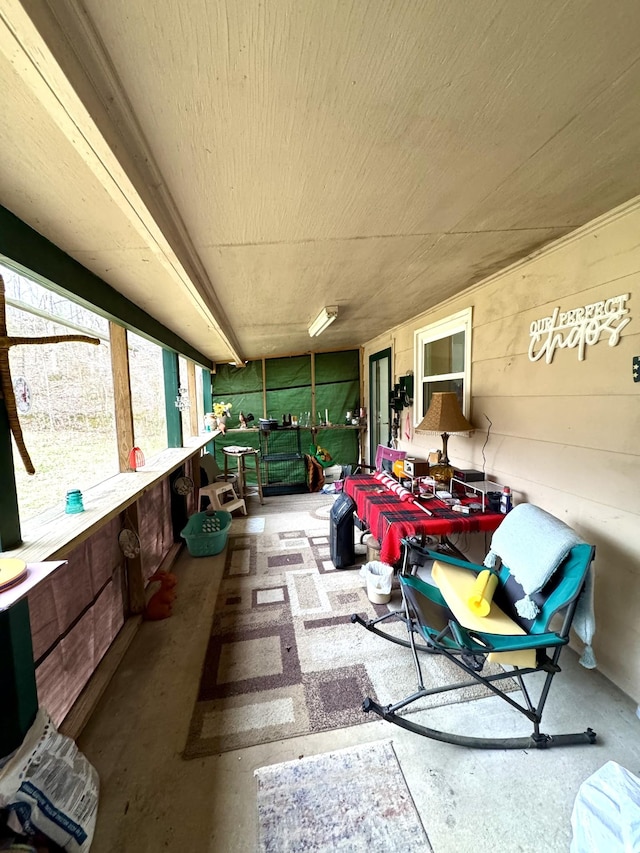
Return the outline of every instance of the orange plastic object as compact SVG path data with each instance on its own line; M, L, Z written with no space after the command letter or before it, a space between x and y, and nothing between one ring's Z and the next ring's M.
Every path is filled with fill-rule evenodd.
M144 619L151 621L161 620L171 616L173 603L176 597L176 593L177 577L171 573L158 570L149 579L150 582L155 581L160 581L160 588L152 595L147 604L144 611Z
M393 474L399 479L404 477L404 461L400 459L393 462Z
M138 468L144 467L145 463L145 458L143 453L139 447L133 447L129 453L128 462L131 469L135 470Z

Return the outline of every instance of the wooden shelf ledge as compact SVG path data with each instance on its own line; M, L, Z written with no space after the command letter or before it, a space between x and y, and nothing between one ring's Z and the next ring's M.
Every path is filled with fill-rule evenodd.
M64 558L69 552L107 522L119 514L191 457L200 452L202 448L212 440L212 433L204 433L189 440L183 448L168 448L138 471L116 475L83 492L84 512L70 515L64 512L64 499L59 500L59 506L24 522L22 529L23 542L21 546L1 553L3 557L17 557L28 563L35 563Z

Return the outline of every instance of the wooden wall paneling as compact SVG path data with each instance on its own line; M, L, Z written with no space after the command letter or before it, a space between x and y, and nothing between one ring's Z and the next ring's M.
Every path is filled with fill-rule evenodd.
M134 471L129 462L129 454L135 443L134 438L134 426L131 396L130 376L126 330L116 323L110 322L110 349L113 379L115 414L119 468L121 473Z
M163 544L163 530L161 522L163 508L162 503L162 491L159 483L154 488L142 495L137 503L140 541L141 545L142 575L146 587L149 578L158 568L162 558Z
M190 436L197 436L199 432L197 397L196 372L195 362L187 360L188 395L190 404L189 413Z
M29 591L28 595L31 617L31 627L35 661L40 665L86 608L90 606L93 598L90 573L86 561L86 543L82 542L67 557L68 562Z
M171 478L167 477L159 485L162 491L161 499L162 513L159 523L162 530L162 536L163 548L162 561L175 545L184 541L178 535L183 528L186 518L182 515L177 531L175 525L172 501L172 494L175 494L171 486ZM184 507L184 499L181 506Z
M122 627L127 611L125 567L126 560L119 546L118 538L122 525L121 518L116 516L99 529L88 541L89 568L91 573L93 595L107 593L104 598L105 608L105 618L109 626L108 631L104 624L100 630L101 636L111 642Z
M140 624L147 596L144 577L157 568L169 570L181 547L172 542L168 478L156 485L152 501L147 501L144 510L146 521L141 532L141 544L153 540L151 559L147 560L146 550L135 560L127 561L128 583L125 592L121 553L117 544L117 534L122 526L121 518L115 518L88 542L89 548L100 552L104 555L92 577L94 588L102 583L102 591L91 612L94 640L91 648L93 667L90 677L85 673L86 683L79 693L77 689L64 695L64 706L56 706L56 720L60 719L65 711L72 704L59 728L65 734L76 739L86 723L124 655ZM80 624L65 641L64 653L51 655L38 671L43 682L50 677L59 677L63 666L72 665L82 670L83 660L77 660L78 651L82 648L77 631L85 628ZM126 525L140 527L137 518L138 504L126 510ZM122 595L129 594L128 609L139 611L123 622ZM104 583L109 571L109 565L113 568L109 583ZM192 457L184 464L193 466L196 457ZM153 527L157 533L153 539Z
M45 706L55 723L59 725L83 690L124 623L123 582L123 559L117 539L121 526L119 518L114 518L67 554L67 563L29 592L34 655L40 705Z
M141 496L137 504L139 516L139 532L141 544L142 574L145 585L149 578L159 567L174 543L174 530L181 530L185 521L184 498L176 495L181 501L182 513L174 519L174 511L172 497L175 493L170 485L176 477L184 474L185 467L181 466L168 477Z
M143 552L138 503L137 502L128 507L124 515L123 526L134 531L139 536L141 545L139 553L134 557L126 558L125 568L126 586L126 605L127 615L141 614L145 607L145 585L143 571Z
M122 660L143 618L139 615L127 620L85 687L62 722L58 727L61 733L73 739L77 739L97 705L99 700Z
M56 725L60 724L89 682L101 660L108 650L114 637L107 634L110 629L109 621L105 616L108 609L103 600L110 596L107 589L96 600L94 606L82 612L77 620L72 623L51 652L40 664L36 672L40 705L46 708Z

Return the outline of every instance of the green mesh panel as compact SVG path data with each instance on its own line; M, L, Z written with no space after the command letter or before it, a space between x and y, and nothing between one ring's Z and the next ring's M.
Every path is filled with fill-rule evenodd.
M330 423L335 424L345 424L347 411L352 413L359 408L359 351L336 352L334 353L321 353L316 356L316 369L315 373L316 387L316 419L324 420L327 415Z
M316 444L328 450L331 456L331 464L344 465L357 463L358 459L358 434L357 430L333 430L329 429L325 430L319 429L316 438Z
M266 378L266 389L270 390L295 387L311 387L311 361L309 355L282 358L268 359L265 366Z
M295 415L302 418L306 412L311 412L311 360L309 355L266 360L266 392L267 415L282 424L283 415Z
M239 412L252 413L256 421L249 426L257 426L259 417L267 416L276 419L281 425L283 415L297 415L303 424L305 414L310 413L312 421L316 423L328 414L331 423L343 426L346 422L346 413L359 409L360 357L359 349L321 354L315 355L315 373L316 407L312 411L311 374L311 355L304 355L269 359L265 360L266 412L263 412L262 361L249 362L243 369L220 363L213 378L213 402L232 403L232 409L226 428L239 427ZM315 441L330 452L333 464L351 464L358 460L358 430L320 430ZM215 438L215 453L218 463L222 469L225 461L220 448L228 443L260 447L258 432L247 431ZM309 430L300 430L302 454L308 453L313 440ZM301 475L296 464L296 471L282 471L283 477L294 477L298 479ZM269 474L278 477L281 472L275 469ZM251 483L255 478L249 469L248 479Z
M231 414L227 423L227 428L236 428L240 426L239 417L240 411L246 415L250 413L254 415L256 426L259 418L263 416L262 371L261 362L249 362L245 368L238 368L232 365L224 364L217 366L217 372L213 377L213 402L223 402L232 404ZM249 442L240 441L235 443L245 444Z
M315 356L315 377L316 385L341 381L353 380L358 384L360 368L360 354L358 350L349 350L340 352L320 353Z
M218 364L216 373L213 377L213 386L214 400L226 400L226 396L243 392L262 392L262 365L260 361L248 362L244 368L240 368L226 364Z

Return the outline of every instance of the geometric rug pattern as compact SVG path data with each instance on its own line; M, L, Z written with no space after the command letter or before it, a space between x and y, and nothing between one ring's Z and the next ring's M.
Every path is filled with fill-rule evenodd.
M386 704L415 689L415 673L409 650L384 641L349 620L354 611L369 618L384 614L389 606L369 603L365 581L357 569L335 570L329 551L329 508L326 500L312 509L298 509L284 515L234 519L198 693L183 757L194 758L305 734L361 724L372 719L362 711L362 699L369 695ZM425 687L457 680L456 669L446 659L437 656L424 662ZM447 704L488 695L480 684L466 691L429 697L423 707ZM386 625L397 624L398 635L407 637L404 625L391 619ZM399 605L399 592L395 591L389 608Z
M432 850L402 773L391 740L384 740L256 769L259 830L259 852L264 853L332 853L338 849L358 853L388 853L392 851L421 851L425 853Z

